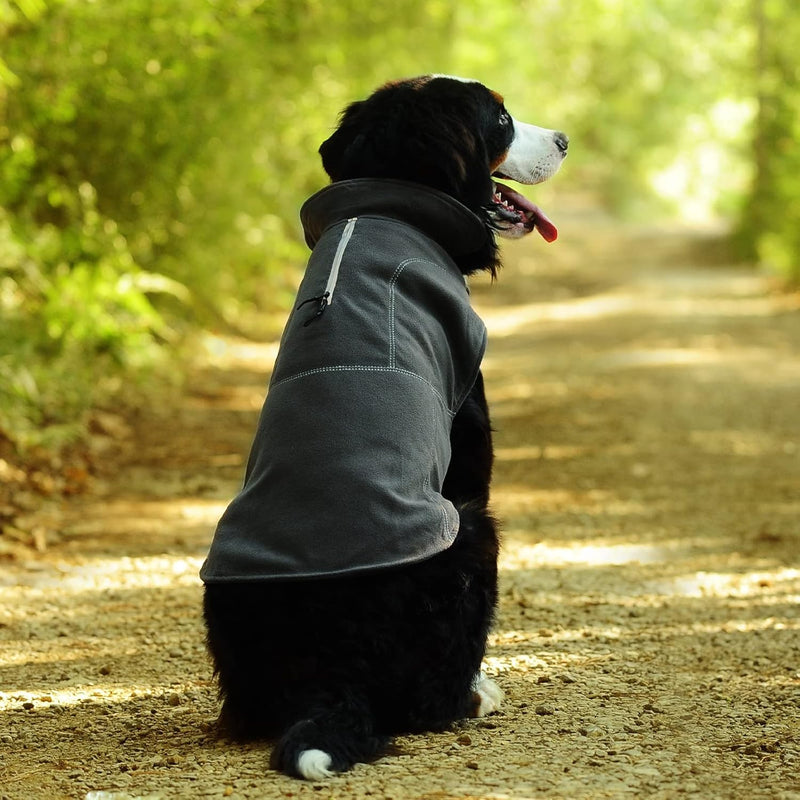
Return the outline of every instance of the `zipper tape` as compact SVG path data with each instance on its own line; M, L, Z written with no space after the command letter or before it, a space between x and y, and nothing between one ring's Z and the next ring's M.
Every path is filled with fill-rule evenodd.
M331 304L338 279L340 267L347 245L352 235L357 220L357 216L349 219L340 238L326 286L324 295L327 300L327 305Z

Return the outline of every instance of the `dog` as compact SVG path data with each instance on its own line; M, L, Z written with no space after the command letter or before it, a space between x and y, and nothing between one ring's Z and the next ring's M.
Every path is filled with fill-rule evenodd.
M284 333L241 490L222 516L202 571L207 642L220 689L222 730L241 739L274 739L271 766L295 777L318 781L379 756L397 734L441 730L462 719L492 713L500 704L503 691L480 671L497 600L498 527L488 508L493 458L491 427L480 366L486 339L484 326L470 305L465 277L482 270L495 276L499 265L496 237L521 238L536 230L549 242L558 230L537 205L495 178L535 185L555 175L568 151L567 135L520 122L507 113L502 96L477 82L437 74L388 83L345 109L333 134L320 146L321 161L332 182L306 202L300 214L312 256Z

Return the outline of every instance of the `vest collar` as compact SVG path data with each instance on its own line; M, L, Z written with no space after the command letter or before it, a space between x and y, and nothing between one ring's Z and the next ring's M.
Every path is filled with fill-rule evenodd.
M388 217L410 224L438 243L457 262L487 248L491 234L478 216L448 194L421 184L391 179L358 178L350 180L334 182L308 199L301 209L300 215L307 245L312 249L328 227L344 219L365 215Z

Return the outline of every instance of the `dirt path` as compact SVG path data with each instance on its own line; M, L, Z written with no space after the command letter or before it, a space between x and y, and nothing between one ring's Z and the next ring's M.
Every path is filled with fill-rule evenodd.
M105 467L86 496L71 501L55 516L57 537L45 552L0 562L0 798L49 798L396 798L755 798L800 800L800 304L745 271L702 266L716 252L713 240L683 231L620 231L578 216L562 225L557 246L531 242L510 251L500 283L474 287L475 301L489 324L491 345L485 368L499 447L494 502L505 529L501 607L487 662L509 698L502 714L441 734L400 739L396 753L317 787L268 772L265 749L216 741L209 731L216 705L202 643L198 570L216 518L239 482L274 347L211 341L208 367L196 375L186 396L137 419L100 418L95 445Z

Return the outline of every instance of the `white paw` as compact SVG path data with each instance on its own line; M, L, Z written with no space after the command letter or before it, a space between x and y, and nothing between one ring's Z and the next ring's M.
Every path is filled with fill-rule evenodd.
M330 770L332 760L330 755L324 751L317 749L312 749L301 752L297 760L297 770L306 780L318 781L333 776L334 773Z
M475 717L484 717L498 710L504 698L504 694L501 688L491 679L480 673L475 679L473 683L473 690L475 694L476 706Z

